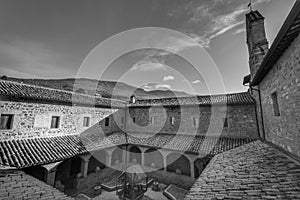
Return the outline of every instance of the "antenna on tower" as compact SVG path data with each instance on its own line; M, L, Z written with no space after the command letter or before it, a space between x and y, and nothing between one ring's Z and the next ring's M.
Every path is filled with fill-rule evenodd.
M249 0L249 3L247 7L249 8L251 12L253 11L252 2L252 0Z

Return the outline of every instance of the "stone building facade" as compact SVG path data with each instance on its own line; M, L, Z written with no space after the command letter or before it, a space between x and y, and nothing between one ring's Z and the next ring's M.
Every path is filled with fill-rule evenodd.
M67 135L72 135L82 133L92 126L98 126L105 133L110 133L116 131L120 131L114 119L121 121L122 116L120 113L123 111L118 109L101 108L83 107L77 106L57 105L41 103L20 102L4 101L0 101L0 114L6 116L4 115L13 116L12 124L10 129L4 129L0 130L1 140L12 139L20 139L41 137L45 137ZM51 122L53 117L58 119L58 127L51 127Z
M134 105L128 109L128 114L130 117L127 118L127 132L163 133L174 134L199 135L203 135L244 138L253 138L258 139L257 120L256 122L255 107L253 103L248 105L219 105L212 108L211 106L202 106L196 105L184 106L144 107L134 107ZM215 117L221 115L224 117Z
M251 75L250 90L257 103L257 110L260 127L261 137L274 144L286 151L299 158L300 156L300 148L299 144L300 140L299 133L300 135L300 95L300 38L299 34L300 25L299 21L300 17L300 2L297 1L273 43L269 50L259 55L259 59L252 61L255 52L249 50L250 59L250 69L254 67L251 64L257 65L255 72L251 70ZM248 38L255 37L258 35L265 35L265 31L263 26L261 26L263 18L259 17L252 20L252 26L247 26L248 33ZM254 15L259 11L253 11L246 15L247 19L251 16L261 16L261 14ZM253 34L248 30L256 26L257 31ZM263 45L267 43L258 43ZM259 48L263 50L266 48ZM248 43L250 49L250 44Z

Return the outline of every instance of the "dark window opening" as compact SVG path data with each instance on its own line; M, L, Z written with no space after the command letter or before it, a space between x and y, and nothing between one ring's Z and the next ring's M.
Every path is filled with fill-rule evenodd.
M59 125L60 117L56 116L52 116L51 123L51 128L59 128Z
M137 118L133 117L133 123L136 123L136 119Z
M11 114L1 114L0 127L1 130L8 130L12 129L13 125L12 127L13 123L13 115Z
M275 116L280 116L280 112L279 108L278 97L277 92L275 92L271 94L272 101L273 103L273 107Z
M105 118L105 126L109 126L109 118L107 118L109 117Z
M228 118L224 118L223 121L223 126L224 128L228 128Z
M83 120L83 127L89 127L90 125L90 117L84 117Z

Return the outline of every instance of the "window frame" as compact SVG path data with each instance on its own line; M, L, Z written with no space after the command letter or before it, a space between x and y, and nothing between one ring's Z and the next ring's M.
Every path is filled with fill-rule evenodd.
M278 98L278 94L277 91L273 91L275 92L271 93L271 96L273 107L274 116L276 117L280 117L281 115L279 104Z
M50 129L59 129L60 127L61 117L56 115L52 116L51 117ZM55 127L52 126L53 118L57 118L56 124L57 123Z
M228 118L226 117L224 118L223 119L223 128L229 128Z
M8 131L13 129L14 125L14 119L15 115L13 114L11 114L7 113L9 114L4 113L0 115L1 119L3 115L4 116L9 116L10 120L10 124L9 128L2 128L4 129L1 128L2 126L0 128L0 131Z
M105 127L109 127L110 126L110 122L109 117L106 117L104 120L104 125Z
M90 117L88 116L84 116L83 119L83 127L90 127ZM86 123L86 121L87 122L87 126ZM87 121L86 120L87 118Z

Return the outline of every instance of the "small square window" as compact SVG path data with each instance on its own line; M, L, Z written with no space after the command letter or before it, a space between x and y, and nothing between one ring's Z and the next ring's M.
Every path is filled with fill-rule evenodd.
M90 117L84 117L83 120L83 127L89 127L90 125Z
M107 118L109 117L105 118L105 126L109 126L109 118Z
M223 126L224 128L228 128L228 118L223 118Z
M1 114L0 125L0 129L3 130L8 130L12 129L13 125L13 115L11 114Z
M275 116L280 116L280 112L278 98L277 92L275 92L271 94L272 101L273 105L274 113Z
M60 118L59 116L52 116L51 123L51 129L59 128Z

